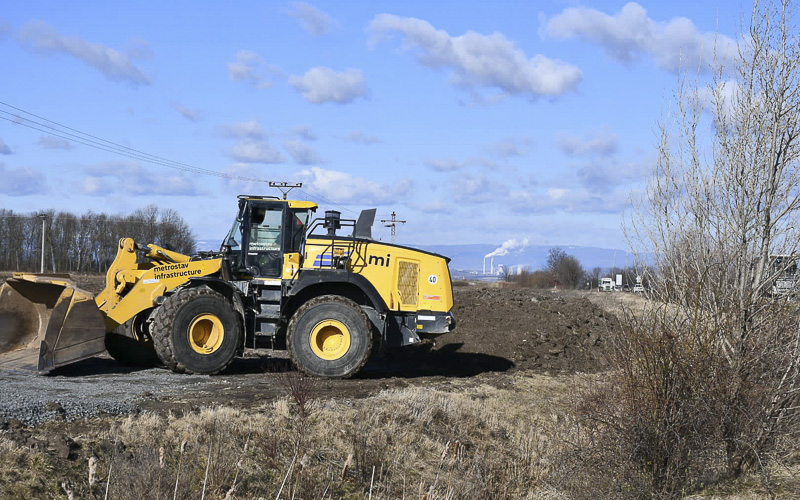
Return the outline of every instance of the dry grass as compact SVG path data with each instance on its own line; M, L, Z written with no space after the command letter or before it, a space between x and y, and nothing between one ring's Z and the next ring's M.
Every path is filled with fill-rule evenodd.
M212 499L389 498L440 499L475 498L544 499L575 498L574 484L564 478L564 471L592 468L590 463L569 463L571 446L584 437L575 422L572 405L577 396L604 379L604 375L555 377L518 373L499 377L480 376L470 380L453 380L444 388L413 387L388 390L366 399L349 400L302 397L314 381L294 379L295 392L252 411L219 406L181 415L146 414L65 424L49 424L33 433L67 432L76 444L69 459L58 459L43 449L13 442L0 435L0 499L67 498L67 488L77 498L105 498L122 499ZM794 498L800 490L795 469L774 471L775 486L768 492L757 477L712 487L691 498L753 499L769 497ZM590 497L595 485L585 484L583 497ZM95 466L90 485L89 462L94 456Z
M76 498L103 498L108 487L108 499L269 498L553 498L558 492L547 481L552 461L563 439L565 399L579 379L572 377L552 377L518 374L495 378L453 382L451 390L416 387L388 390L362 400L310 399L303 411L293 394L255 410L242 411L228 407L210 408L182 415L144 415L98 420L72 428L72 437L79 446L70 460L56 459L50 455L1 440L0 498L66 498L61 483L66 483ZM89 457L95 457L94 486L89 484Z

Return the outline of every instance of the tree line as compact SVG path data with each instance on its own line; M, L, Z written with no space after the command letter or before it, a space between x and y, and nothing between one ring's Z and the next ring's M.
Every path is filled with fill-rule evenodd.
M596 267L590 270L584 269L577 258L566 253L562 248L554 247L549 250L546 266L542 269L533 271L528 268L522 269L516 274L512 273L511 268L503 269L503 279L526 287L544 289L557 287L563 289L594 289L598 287L600 278L605 276L614 277L618 274L623 275L623 283L631 286L645 275L645 280L647 273L643 270L630 267L621 268L613 267L608 273L604 273L600 267Z
M155 205L150 205L127 215L114 215L89 211L82 215L52 210L41 212L22 213L0 208L0 269L15 271L39 271L42 257L42 232L44 229L44 272L58 272L101 273L106 271L116 256L119 238L130 237L140 244L153 243L186 254L194 253L196 245L195 237L183 218L173 209L160 209Z

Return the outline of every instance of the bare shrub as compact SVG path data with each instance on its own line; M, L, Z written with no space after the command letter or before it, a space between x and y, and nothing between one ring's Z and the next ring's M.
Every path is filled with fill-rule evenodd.
M520 286L541 289L551 288L555 286L573 289L580 286L585 276L585 272L576 258L567 254L560 247L550 249L548 256L547 269L532 271L528 268L521 269L518 274L506 276L506 281L512 281Z
M791 4L769 2L755 5L750 29L742 38L734 69L716 65L714 79L707 90L682 78L676 98L676 113L662 120L659 157L644 201L630 227L633 242L653 257L651 301L640 310L629 310L616 343L616 370L608 385L587 396L579 409L581 431L585 437L579 456L588 456L604 470L603 482L619 496L650 496L677 497L703 483L752 471L766 472L783 450L779 446L800 431L800 303L774 300L766 295L771 282L770 259L771 254L797 254L800 240L800 98L800 35L793 31ZM712 114L705 112L708 95Z
M543 289L552 288L555 284L555 276L549 271L544 270L532 271L528 269L522 269L520 273L514 276L514 282L521 286L530 288Z
M579 287L584 278L585 273L579 261L573 256L568 255L562 248L556 247L550 249L548 253L547 265L547 269L553 276L556 282L560 287L573 289Z

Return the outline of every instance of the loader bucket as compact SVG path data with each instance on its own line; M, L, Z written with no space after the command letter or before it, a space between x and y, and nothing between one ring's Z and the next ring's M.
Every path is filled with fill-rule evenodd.
M16 274L0 287L0 369L27 370L45 373L55 368L104 352L105 321L91 294L81 289L66 275Z

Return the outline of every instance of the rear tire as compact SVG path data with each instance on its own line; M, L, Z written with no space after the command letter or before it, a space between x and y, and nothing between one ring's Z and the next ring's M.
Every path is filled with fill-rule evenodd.
M232 361L239 349L243 338L241 321L239 315L228 300L220 294L207 287L185 289L169 297L154 311L151 331L156 353L163 363L173 371L181 373L215 374L225 369Z
M119 326L112 332L106 333L105 346L110 356L122 365L138 367L152 367L162 364L156 353L153 341L145 332L147 313L140 313L130 320Z
M332 378L344 378L352 376L362 368L372 354L372 328L367 316L355 302L341 296L325 295L310 300L296 311L289 323L287 331L287 346L292 360L297 367L305 373L312 376Z

